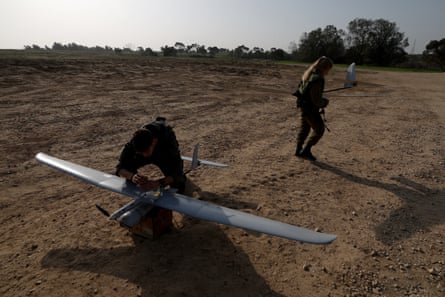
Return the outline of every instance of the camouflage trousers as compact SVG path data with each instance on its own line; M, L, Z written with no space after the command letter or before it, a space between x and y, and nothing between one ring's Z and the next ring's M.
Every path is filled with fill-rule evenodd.
M297 135L297 147L302 147L307 139L306 146L308 147L315 146L322 137L324 133L325 129L324 122L319 112L309 111L299 108L300 113L299 118L299 131ZM310 133L312 128L312 133ZM310 137L308 139L309 133Z

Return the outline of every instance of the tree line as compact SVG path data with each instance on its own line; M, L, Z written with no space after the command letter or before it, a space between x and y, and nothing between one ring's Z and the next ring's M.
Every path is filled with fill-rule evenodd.
M408 38L406 38L404 33L399 31L396 23L381 19L374 20L358 18L348 23L347 30L337 29L334 25L329 25L324 28L318 28L308 33L303 34L298 45L292 44L291 54L295 60L308 62L316 60L319 57L324 55L330 57L336 63L350 63L354 62L359 65L392 66L404 66L418 68L425 68L432 64L439 68L441 71L445 71L445 38L430 41L420 57L409 55L405 50L409 45Z
M268 50L258 47L248 48L243 44L231 50L214 46L207 47L196 43L189 45L177 41L173 46L165 45L157 52L148 47L147 48L139 47L135 50L128 48L113 48L108 46L102 47L98 46L88 47L74 43L70 43L65 45L55 42L51 48L47 47L41 48L37 45L25 46L25 50L64 50L106 52L120 55L127 54L137 54L145 56L180 56L207 57L228 56L239 59L294 60L304 62L311 62L322 56L328 56L336 63L350 63L354 62L359 65L392 66L403 66L421 68L427 68L426 64L433 65L445 72L445 38L430 41L420 57L409 55L405 50L409 45L408 38L401 32L395 23L382 19L373 20L369 19L358 18L349 22L346 31L331 25L303 33L298 43L291 41L288 51L278 48L272 48Z

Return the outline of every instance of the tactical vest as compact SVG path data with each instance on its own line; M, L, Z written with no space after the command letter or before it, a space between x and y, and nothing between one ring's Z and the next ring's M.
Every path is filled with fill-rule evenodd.
M297 97L296 102L297 107L311 107L313 104L311 100L310 96L308 92L309 86L313 83L317 81L321 81L322 85L322 89L324 89L324 78L315 72L312 72L308 80L304 82L302 81L301 80L297 88L297 89L293 95Z

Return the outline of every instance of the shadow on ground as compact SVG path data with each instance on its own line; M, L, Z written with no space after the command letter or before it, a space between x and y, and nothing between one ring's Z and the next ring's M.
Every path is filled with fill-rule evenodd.
M411 237L414 234L422 230L427 230L431 226L445 222L445 193L437 189L432 189L403 177L397 177L391 178L396 183L386 183L354 175L346 172L341 169L322 162L314 162L314 165L320 168L331 172L343 178L356 183L370 187L378 188L392 193L399 197L404 203L401 207L390 212L389 217L375 228L377 239L386 244L391 244L396 241Z
M51 268L72 271L82 271L110 275L127 280L139 286L142 292L140 296L222 296L273 296L277 297L282 296L270 289L266 282L255 270L246 254L234 245L216 225L204 222L187 230L167 234L157 240L146 240L133 246L102 249L98 248L77 248L55 249L48 252L41 261L41 265L45 268Z

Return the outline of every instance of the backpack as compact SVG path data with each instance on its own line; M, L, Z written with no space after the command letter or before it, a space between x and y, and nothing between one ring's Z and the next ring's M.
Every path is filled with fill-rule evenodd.
M304 104L304 97L302 93L300 92L300 88L302 84L302 81L300 81L296 90L292 95L297 97L296 102L296 106L298 107L302 107Z
M313 82L321 80L323 84L323 90L324 88L324 79L315 73L312 73L308 82L307 82L305 86L303 86L303 81L300 81L298 85L297 89L292 95L297 97L296 102L296 106L299 107L307 107L311 105L312 104L309 98L309 101L307 97L306 91ZM302 91L300 90L303 89Z

